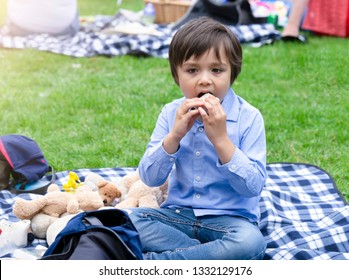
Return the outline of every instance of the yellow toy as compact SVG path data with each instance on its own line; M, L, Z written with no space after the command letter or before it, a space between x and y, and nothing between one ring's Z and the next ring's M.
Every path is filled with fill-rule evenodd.
M69 172L69 175L67 183L62 186L62 188L65 192L74 193L78 187L82 185L82 184L78 175L74 172Z

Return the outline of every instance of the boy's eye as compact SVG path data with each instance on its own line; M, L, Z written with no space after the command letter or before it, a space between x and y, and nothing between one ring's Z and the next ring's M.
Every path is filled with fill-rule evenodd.
M216 73L220 73L223 71L221 70L223 69L216 68L212 69L212 72Z
M196 69L195 68L191 68L186 71L189 73L195 73L196 71Z

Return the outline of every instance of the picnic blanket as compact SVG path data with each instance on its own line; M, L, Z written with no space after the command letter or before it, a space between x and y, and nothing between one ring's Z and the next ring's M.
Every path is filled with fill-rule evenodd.
M122 11L112 16L98 15L89 20L81 19L81 26L79 31L74 37L60 36L54 37L47 34L33 35L23 37L15 36L11 37L7 26L3 26L0 30L0 48L17 49L24 49L28 48L70 56L77 57L108 56L109 57L127 55L150 56L164 58L168 58L168 50L172 37L177 30L172 28L171 25L157 25L159 24L148 25L144 24L129 12ZM279 33L272 24L254 24L252 25L229 26L238 37L241 43L250 43L255 45L253 46L268 44L281 37Z
M349 206L338 190L332 178L327 172L316 166L307 164L295 163L269 163L267 167L268 177L260 202L261 212L261 220L259 225L267 243L265 260L318 259L349 259ZM91 172L97 173L107 180L115 182L131 172L135 171L134 167L122 168L84 169L73 170L83 180L86 175ZM19 221L12 213L12 206L16 197L8 191L0 191L0 219L5 219L11 221ZM57 172L57 185L63 185L67 180L69 171ZM47 246L46 241L42 239L34 239L27 248L34 248L38 245ZM34 199L39 195L29 194L21 194L17 196L27 199Z

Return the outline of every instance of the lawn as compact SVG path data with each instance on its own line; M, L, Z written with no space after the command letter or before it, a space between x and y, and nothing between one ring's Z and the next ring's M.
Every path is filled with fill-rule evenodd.
M145 149L159 112L164 104L182 95L172 80L167 60L156 58L141 58L132 56L112 57L76 58L32 50L18 50L0 49L0 109L2 113L0 120L0 135L15 133L27 135L37 141L51 164L58 170L68 170L81 168L119 167L136 166ZM268 150L267 156L268 162L298 162L314 164L328 171L333 177L341 191L349 202L349 131L348 127L349 97L348 67L349 63L349 40L340 38L313 36L309 34L309 45L277 43L261 48L253 48L247 45L243 45L244 55L243 70L233 87L237 93L261 110L265 120ZM89 0L79 0L80 15L113 14L119 9L114 0L93 1ZM139 10L144 6L142 0L124 0L121 7L126 9ZM4 22L6 0L0 0L0 24Z

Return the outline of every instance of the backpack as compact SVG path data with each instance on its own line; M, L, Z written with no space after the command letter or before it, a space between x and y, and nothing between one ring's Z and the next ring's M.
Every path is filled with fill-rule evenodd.
M226 25L238 25L261 24L267 22L267 18L258 18L253 15L251 6L248 0L229 0L225 1L215 0L197 0L188 10L185 15L176 22L175 22L173 27L175 30L192 19L203 16L207 16L212 18Z
M138 232L132 223L126 211L114 208L98 210L83 212L78 214L68 221L67 225L63 229L57 236L53 243L47 249L41 259L44 260L143 260L141 248L141 244Z
M55 181L55 172L52 166L50 166L39 146L33 139L22 135L12 134L0 136L0 189L8 189L14 193L32 193L43 194L47 192L47 187ZM46 179L42 181L39 180L45 176L43 175L48 175Z

